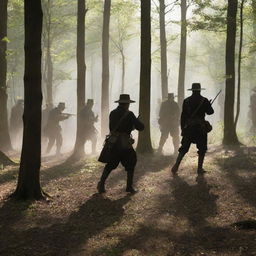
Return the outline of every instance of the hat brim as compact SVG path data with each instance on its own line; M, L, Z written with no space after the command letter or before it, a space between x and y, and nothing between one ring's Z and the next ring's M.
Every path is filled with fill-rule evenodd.
M115 101L115 103L135 103L135 101L131 100L119 100Z
M186 90L191 91L196 91L207 90L205 88L195 89L194 89L191 88Z

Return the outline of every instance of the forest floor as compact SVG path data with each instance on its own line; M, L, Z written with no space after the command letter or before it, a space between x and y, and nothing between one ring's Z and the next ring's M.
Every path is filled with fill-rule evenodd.
M136 186L140 191L134 195L125 194L126 173L121 167L114 171L107 182L107 193L103 195L96 194L96 187L103 165L97 162L95 158L89 158L72 165L54 162L43 162L41 174L42 188L53 197L45 201L29 202L19 202L8 199L8 195L15 189L17 174L17 167L10 167L0 170L0 256L7 256L43 255L102 256L145 256L196 255L247 255L256 255L256 229L240 229L232 224L238 221L249 220L256 220L256 197L255 193L256 183L256 153L255 148L245 148L230 150L211 146L206 158L205 168L208 172L203 176L196 176L197 156L195 150L185 157L177 177L173 177L170 173L170 165L175 161L173 156L138 156L138 162L135 176Z

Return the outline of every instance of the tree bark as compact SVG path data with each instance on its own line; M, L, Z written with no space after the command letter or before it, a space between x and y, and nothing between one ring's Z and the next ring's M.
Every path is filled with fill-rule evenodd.
M121 50L122 65L122 86L121 93L124 94L125 90L125 56L123 50Z
M159 12L160 32L160 39L161 59L161 85L162 95L162 99L166 98L168 94L168 85L167 66L167 43L166 39L165 22L165 11L166 7L165 4L165 0L159 0Z
M235 129L237 126L238 120L240 112L240 104L241 80L241 68L242 56L243 38L243 12L244 4L245 0L241 0L240 13L240 41L239 46L238 63L238 76L237 93L237 105L235 121Z
M13 195L15 197L19 199L43 199L43 193L40 184L41 147L41 111L42 99L41 76L41 58L42 54L41 47L42 19L43 15L40 0L24 0L25 18L25 62L24 85L24 93L25 97L23 121L24 125L23 134L23 141L18 181L17 188Z
M77 19L77 50L76 54L77 60L77 123L76 140L73 154L72 158L79 159L85 154L84 149L84 145L83 134L84 132L80 115L80 113L83 108L85 104L85 91L86 75L85 52L85 26L86 4L86 0L78 0Z
M45 5L45 11L46 15L45 20L46 37L46 56L45 54L46 59L45 61L46 67L45 72L46 70L46 77L45 75L46 81L46 104L53 104L53 67L51 51L51 5L51 1L53 0L47 0L47 2Z
M235 88L235 55L236 33L236 20L238 0L228 0L227 21L227 27L226 50L226 82L225 97L224 120L224 132L223 145L235 145L239 144L236 132L234 120L234 110Z
M181 30L180 49L180 56L179 67L178 86L178 103L180 107L182 106L184 98L185 92L185 78L186 62L186 58L187 38L187 22L186 18L187 12L187 0L181 0Z
M7 41L3 39L8 36L7 35L7 10L8 0L1 0L0 3L0 58L0 149L4 151L7 151L12 149L10 137L9 132L8 122L7 101L8 96L7 93L6 75L7 73L7 62L6 55L7 45Z
M109 104L109 28L110 18L111 0L105 0L104 3L103 23L102 40L102 85L101 106L101 136L103 137L107 134L108 130L108 126Z
M141 51L140 74L140 92L139 111L141 119L145 126L145 130L143 132L139 132L139 135L137 148L137 152L142 153L152 153L153 151L151 142L150 129L150 118L151 84L151 2L147 1L141 0Z

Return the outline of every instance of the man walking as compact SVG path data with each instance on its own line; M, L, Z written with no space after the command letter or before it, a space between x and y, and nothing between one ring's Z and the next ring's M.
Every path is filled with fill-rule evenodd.
M135 116L133 112L129 110L130 103L134 103L136 101L130 100L129 94L121 94L119 100L114 102L119 103L118 107L110 113L109 122L109 129L111 135L115 135L117 139L112 149L111 156L108 160L106 165L104 169L100 180L97 187L99 193L105 193L105 182L109 175L112 170L116 168L120 162L124 166L127 173L127 181L126 192L134 193L136 192L133 187L133 182L134 170L136 165L137 159L136 153L132 146L133 140L132 142L131 133L133 129L135 129L140 131L144 129L143 123Z
M198 167L197 171L199 175L205 172L203 169L203 165L205 154L207 150L207 132L209 132L209 126L205 119L205 114L210 115L214 113L214 111L209 100L200 94L202 89L200 83L193 83L191 89L192 95L184 100L183 105L181 117L181 121L182 137L181 146L179 149L179 153L175 163L171 170L173 174L177 173L180 163L184 156L188 151L190 147L191 143L195 143L198 149Z
M87 140L91 141L92 147L92 154L95 154L96 152L97 137L96 135L97 131L94 125L94 123L98 121L98 115L96 116L92 110L94 103L93 99L89 99L88 98L87 103L83 109L81 110L80 115L82 119L84 132L84 144Z
M47 148L46 153L50 152L55 142L56 142L56 155L60 155L60 152L63 140L61 132L61 127L59 123L64 120L68 119L71 115L62 113L63 112L65 108L65 104L64 102L60 102L57 107L56 107L49 112L49 114L48 121L44 129L44 133L47 138L48 136L48 144Z
M174 94L169 92L168 96L168 100L164 101L161 105L159 114L159 118L158 122L160 127L161 135L159 144L158 153L162 154L163 147L169 135L169 133L173 140L174 154L178 154L179 142L179 121L180 113L178 104L174 101Z

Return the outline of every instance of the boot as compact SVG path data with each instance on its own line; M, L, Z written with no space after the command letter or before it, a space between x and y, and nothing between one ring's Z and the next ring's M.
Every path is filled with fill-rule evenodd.
M137 192L133 187L133 182L134 170L127 170L127 181L126 192L132 193L136 193Z
M181 153L179 153L175 163L172 168L171 171L173 174L174 176L178 171L178 169L181 162L185 154Z
M109 175L112 170L106 167L105 167L102 174L100 181L98 182L97 187L98 193L104 193L106 192L105 187L105 182Z
M203 165L205 154L199 154L198 157L198 167L197 172L198 174L202 174L206 172L203 168Z

